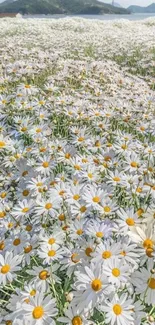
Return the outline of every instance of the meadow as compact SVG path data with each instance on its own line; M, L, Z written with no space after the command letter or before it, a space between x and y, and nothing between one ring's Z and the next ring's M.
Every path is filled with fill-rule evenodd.
M0 22L0 325L94 325L155 325L155 36L155 19L151 18L141 21L116 20L112 21L87 20L80 18L50 19L42 19L2 18Z

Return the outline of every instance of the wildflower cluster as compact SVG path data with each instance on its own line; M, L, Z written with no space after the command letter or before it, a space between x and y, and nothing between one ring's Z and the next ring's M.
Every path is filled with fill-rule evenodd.
M155 185L154 177L155 145L154 94L150 80L152 66L148 70L148 75L144 77L131 74L114 62L112 50L109 54L110 61L100 56L103 44L108 52L107 31L101 42L101 33L106 25L104 22L93 22L82 19L46 20L4 20L0 23L2 42L5 47L0 49L1 66L0 89L0 157L1 161L0 180L0 325L32 325L61 324L78 325L95 324L130 325L151 324L155 318ZM153 19L144 23L108 22L110 39L113 31L118 28L117 33L123 34L126 27L134 38L133 30L137 28L139 44L146 41L144 36L146 32L153 47ZM90 35L96 38L96 55L93 59L85 49ZM129 55L134 50L128 43ZM89 33L89 26L94 26ZM141 34L138 26L142 27Z

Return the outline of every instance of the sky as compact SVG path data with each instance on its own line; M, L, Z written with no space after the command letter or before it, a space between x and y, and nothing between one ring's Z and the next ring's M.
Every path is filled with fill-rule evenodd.
M120 4L120 5L124 7L128 7L130 5L134 5L147 6L154 2L155 2L154 0L116 0L114 1ZM110 0L102 0L102 2L108 3L112 3L112 1Z

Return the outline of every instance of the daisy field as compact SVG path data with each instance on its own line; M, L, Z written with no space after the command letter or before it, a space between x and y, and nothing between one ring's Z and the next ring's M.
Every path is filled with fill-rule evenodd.
M103 21L69 17L61 19L38 19L4 18L0 20L0 325L140 325L155 325L155 36L155 19L151 18L140 21L117 20L111 21Z

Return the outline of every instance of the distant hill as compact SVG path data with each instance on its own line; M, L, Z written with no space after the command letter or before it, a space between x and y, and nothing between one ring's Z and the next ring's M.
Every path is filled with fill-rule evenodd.
M137 6L133 5L129 6L128 9L131 13L155 13L155 3L152 3L152 4L146 7Z
M33 14L129 14L130 12L124 8L120 8L94 0L14 0L7 0L0 4L0 14L5 12L10 13Z

